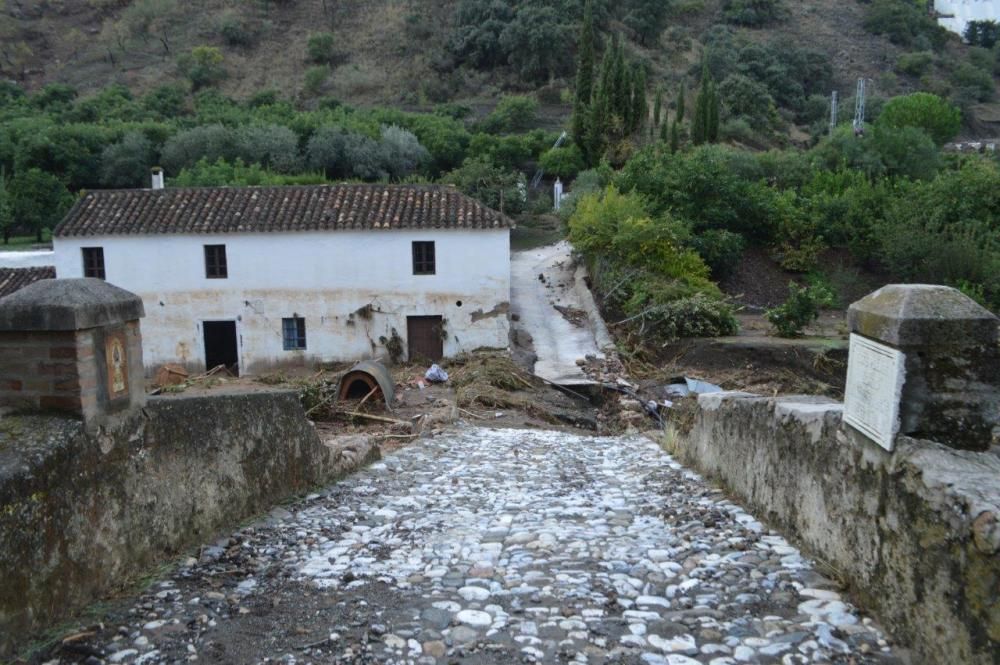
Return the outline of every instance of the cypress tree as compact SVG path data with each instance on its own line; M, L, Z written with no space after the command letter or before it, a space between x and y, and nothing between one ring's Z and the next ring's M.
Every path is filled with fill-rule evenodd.
M588 163L592 163L597 158L590 152L589 129L589 124L592 119L591 105L593 100L595 54L594 49L594 32L592 6L592 0L587 0L584 11L583 21L581 27L576 80L576 85L573 114L571 128L574 139Z
M719 100L717 91L713 82L710 82L709 87L708 115L706 122L706 130L705 134L707 142L714 143L718 141L719 129Z
M627 127L631 102L631 86L629 69L626 65L624 55L624 48L616 35L614 43L614 54L613 58L611 98L612 110Z
M676 153L679 148L679 129L676 117L675 119L671 124L669 140L669 149L671 154ZM663 127L666 128L666 122Z
M576 82L576 100L586 105L590 104L593 94L593 84L595 61L595 37L593 21L593 0L586 0L579 40L579 46Z
M656 130L659 128L661 123L663 90L661 86L657 86L656 93L654 98L653 113L653 125L651 128L651 135L654 135Z
M677 123L683 123L685 112L685 85L683 80L682 80L677 99L676 120Z
M711 81L707 66L703 66L701 82L695 105L695 112L692 121L691 133L692 143L699 145L710 140L709 133L711 122L711 111L713 92Z
M648 105L646 97L646 75L645 70L641 65L635 64L634 73L632 78L633 84L632 106L633 112L632 132L640 131L647 119L648 115Z

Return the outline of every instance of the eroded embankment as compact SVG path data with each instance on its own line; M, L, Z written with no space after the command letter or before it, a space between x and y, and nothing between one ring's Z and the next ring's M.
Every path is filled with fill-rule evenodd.
M90 436L78 421L46 416L8 416L0 420L0 606L0 655L8 653L34 632L123 585L154 564L286 498L346 472L379 453L364 436L347 448L322 442L305 416L294 391L276 391L263 393L151 399L145 410L109 431Z

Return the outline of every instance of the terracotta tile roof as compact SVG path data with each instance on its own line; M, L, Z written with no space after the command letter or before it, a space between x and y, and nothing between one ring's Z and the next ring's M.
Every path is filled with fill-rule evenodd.
M449 186L344 184L340 185L249 187L179 188L90 191L81 198L53 232L58 237L154 234L201 234L292 231L390 229L501 229L515 226L511 219Z
M5 297L34 282L44 279L54 279L56 275L54 266L44 266L42 267L14 268L0 268L0 297Z

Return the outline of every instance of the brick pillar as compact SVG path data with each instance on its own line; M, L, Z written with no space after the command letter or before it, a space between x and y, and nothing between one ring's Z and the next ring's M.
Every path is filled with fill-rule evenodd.
M141 299L134 294L97 279L39 280L0 301L0 405L14 410L55 411L80 417L90 425L100 425L110 416L145 404L145 392L139 319L144 315Z

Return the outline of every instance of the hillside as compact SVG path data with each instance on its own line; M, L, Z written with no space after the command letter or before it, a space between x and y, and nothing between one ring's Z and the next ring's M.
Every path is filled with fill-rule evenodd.
M84 94L118 82L139 93L182 78L177 60L199 44L220 48L227 77L217 85L223 93L239 99L270 89L308 101L325 95L358 106L380 104L414 109L458 101L476 110L490 108L503 91L538 91L544 115L556 122L567 115L578 0L553 0L545 4L557 6L561 32L545 46L560 55L544 76L525 76L509 64L482 63L454 48L463 5L476 5L474 0L389 0L382 2L336 2L332 0L205 0L194 10L179 0L93 0L74 2L51 0L6 0L0 20L0 78L13 79L31 91L51 82L69 83ZM832 80L822 88L836 89L848 101L860 76L869 79L878 98L924 89L955 98L969 86L954 74L972 55L955 35L931 52L925 43L898 44L865 30L864 19L870 5L856 2L831 3L820 0L785 2L783 18L756 28L731 25L736 40L817 52L831 68ZM641 7L625 17L618 9L606 8L601 32L626 35L629 49L649 66L651 90L661 84L669 91L686 77L691 86L703 53L705 36L713 25L721 23L724 0L676 0L670 4L658 36L641 39L642 2L622 3ZM961 100L971 135L996 132L974 120L999 115L992 105L979 105L988 95ZM307 53L309 36L325 31L333 35L328 64L311 61ZM814 100L810 118L800 112L790 119L804 131L823 114ZM792 138L805 138L801 131L791 129Z

